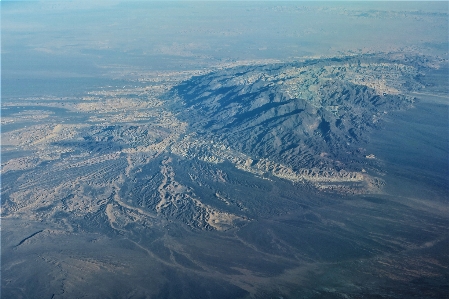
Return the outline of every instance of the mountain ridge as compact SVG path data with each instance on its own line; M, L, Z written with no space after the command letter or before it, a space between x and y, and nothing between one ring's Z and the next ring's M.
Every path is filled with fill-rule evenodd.
M382 56L367 55L365 56L257 66L242 66L221 70L187 80L172 88L165 97L176 100L170 104L178 119L188 124L188 132L197 134L207 140L221 143L234 150L248 155L255 160L267 158L277 163L286 164L295 171L306 168L327 167L334 169L361 170L347 162L342 165L341 161L347 160L348 154L357 160L365 159L366 153L359 149L369 138L367 133L377 128L384 115L391 111L402 110L411 108L415 99L404 94L404 90L417 89L422 85L414 78L419 74L419 66L405 65L394 60L388 60Z

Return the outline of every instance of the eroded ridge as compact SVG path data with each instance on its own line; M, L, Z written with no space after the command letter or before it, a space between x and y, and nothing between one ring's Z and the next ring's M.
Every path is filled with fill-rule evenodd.
M194 229L221 230L232 228L236 220L243 221L242 217L218 209L204 203L193 191L177 182L167 154L171 154L171 148L185 132L186 124L177 120L173 113L166 109L158 96L167 91L173 82L162 81L163 85L153 85L143 88L112 89L89 92L86 97L57 99L52 97L20 99L19 103L6 102L5 109L12 109L18 104L26 110L4 117L4 124L18 125L17 129L5 130L2 134L4 153L18 153L7 159L3 159L1 172L6 187L2 191L4 217L26 216L31 220L59 219L63 214L67 219L61 221L61 225L72 230L78 220L87 219L102 225L105 219L113 231L126 232L129 225L139 223L145 228L164 224L168 220L181 222ZM150 179L144 177L146 186L142 186L141 169L152 163L161 163L158 171L152 172ZM39 114L40 109L64 109L63 114L51 113ZM66 123L74 114L82 116L83 122ZM19 124L37 120L36 115L42 123L23 126ZM128 189L135 190L136 195L131 194ZM145 82L154 83L152 79Z

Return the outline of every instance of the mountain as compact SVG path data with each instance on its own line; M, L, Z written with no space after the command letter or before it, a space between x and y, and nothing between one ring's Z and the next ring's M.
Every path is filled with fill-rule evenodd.
M315 167L325 162L329 165L335 165L330 161L341 158L350 150L366 139L364 132L376 127L378 122L386 112L410 107L413 100L401 94L386 82L385 76L402 78L406 76L415 75L414 70L396 69L398 65L391 63L384 65L364 62L357 58L348 58L262 66L233 68L194 78L183 83L173 89L173 94L177 95L181 101L178 118L189 123L190 131L196 132L202 137L223 143L227 146L255 157L269 157L280 163L286 163L296 170L305 167ZM368 74L371 80L365 79L356 82L358 76L366 78ZM327 159L317 157L325 155Z
M369 140L370 133L380 128L384 115L390 112L412 108L415 97L405 95L410 91L423 86L417 79L421 66L416 60L407 64L382 55L365 55L339 58L313 60L280 64L235 67L192 78L174 87L165 97L171 100L170 108L179 120L188 124L187 132L202 140L220 145L225 148L245 155L244 167L258 171L282 170L273 173L292 180L327 181L323 177L346 181L348 176L357 181L363 181L361 170L369 155L362 146Z

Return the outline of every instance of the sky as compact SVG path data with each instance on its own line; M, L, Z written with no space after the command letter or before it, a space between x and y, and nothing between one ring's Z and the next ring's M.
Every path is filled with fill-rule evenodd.
M417 48L422 49L428 48L432 51L447 52L448 21L448 2L368 2L189 2L122 2L118 1L68 2L47 2L2 2L2 75L8 78L62 78L110 76L119 69L139 70L143 71L202 68L221 62L255 59L269 59L288 60L305 56L336 55L343 53L366 51L388 51Z

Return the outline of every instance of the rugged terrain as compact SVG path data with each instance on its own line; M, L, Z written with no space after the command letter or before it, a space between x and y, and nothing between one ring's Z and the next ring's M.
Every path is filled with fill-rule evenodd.
M407 95L424 87L417 79L426 65L422 57L395 59L382 54L290 63L232 67L184 80L180 83L158 82L159 76L148 79L147 86L92 92L81 99L26 99L21 103L23 110L2 120L5 124L38 117L41 123L4 133L4 154L19 149L32 154L5 160L3 167L3 208L5 215L27 211L32 218L52 218L54 214L67 213L67 217L106 217L113 228L120 217L114 213L142 212L143 217L156 215L202 229L227 229L250 218L243 199L230 204L226 196L229 182L236 180L224 173L226 163L260 178L272 181L276 178L300 184L301 188L323 190L345 194L362 193L381 193L384 182L380 177L382 172L374 156L364 148L372 131L381 128L382 118L389 112L411 108L415 99ZM189 171L175 171L172 163L185 160L190 162ZM83 115L87 122L73 123L73 113ZM224 183L222 190L211 184L211 180ZM5 103L4 109L14 109L15 103ZM128 214L124 223L135 222ZM51 109L64 109L62 114Z
M428 92L444 98L444 92L436 92L426 78L430 76L444 77L445 60L391 53L349 56L280 63L264 63L216 68L210 71L148 74L137 81L88 92L82 97L35 97L6 99L2 104L2 265L2 291L5 296L18 297L31 293L50 298L81 297L80 289L95 289L91 275L101 278L103 288L95 290L96 297L133 297L177 298L183 294L196 294L198 298L259 297L281 296L295 298L302 293L307 297L376 295L389 296L391 288L397 287L399 294L406 294L410 285L422 287L422 293L433 297L446 291L442 283L434 289L425 280L433 276L443 281L447 255L433 259L431 252L445 247L448 239L441 234L447 226L447 218L430 204L405 201L389 194L390 178L387 166L371 152L370 137L391 125L391 114L413 110L419 95ZM364 285L364 280L381 277L374 287ZM119 285L125 274L130 284ZM319 281L327 288L315 287L313 281ZM24 267L34 275L23 277ZM331 279L322 274L331 271L335 277ZM34 273L50 273L44 278Z

